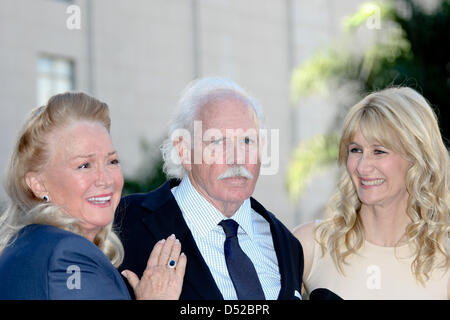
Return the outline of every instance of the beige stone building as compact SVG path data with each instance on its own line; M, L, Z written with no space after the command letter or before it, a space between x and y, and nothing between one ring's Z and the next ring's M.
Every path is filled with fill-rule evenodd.
M362 0L162 0L65 0L0 0L0 167L3 171L19 127L29 109L45 102L51 94L67 90L79 90L87 92L108 103L112 112L112 134L114 143L120 154L125 175L132 175L142 160L139 140L143 138L152 143L159 143L164 136L167 124L182 89L194 78L215 75L231 78L253 94L264 108L269 126L279 130L279 169L276 175L260 176L255 197L290 227L315 216L334 186L334 180L322 175L311 185L303 198L297 203L289 203L285 185L286 170L292 149L302 139L325 130L332 105L305 104L296 109L290 104L290 80L292 69L309 57L318 49L326 47L339 36L341 19L357 10ZM0 188L0 199L5 192Z

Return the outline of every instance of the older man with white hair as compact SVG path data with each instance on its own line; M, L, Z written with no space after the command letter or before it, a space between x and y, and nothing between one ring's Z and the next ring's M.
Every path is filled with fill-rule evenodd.
M192 82L184 92L179 102L177 111L170 125L168 138L162 145L165 172L170 179L158 189L146 194L135 194L123 198L116 213L116 222L125 250L125 259L120 269L134 270L140 277L146 268L148 256L157 241L172 234L181 242L182 250L187 257L187 266L180 299L193 300L201 299L226 300L267 300L300 298L303 268L303 252L300 243L280 221L252 197L261 167L261 148L265 141L260 133L265 128L262 111L256 101L234 82L221 78L205 78ZM168 268L176 268L176 260L169 259Z

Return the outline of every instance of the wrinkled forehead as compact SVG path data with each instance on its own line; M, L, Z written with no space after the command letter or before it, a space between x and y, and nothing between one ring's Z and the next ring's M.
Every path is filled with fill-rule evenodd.
M82 154L91 154L97 152L103 147L112 150L114 149L110 134L106 128L99 122L87 121L75 121L63 126L56 128L48 135L47 139L48 143L47 146L51 160L66 161L75 155Z
M197 115L196 120L202 122L203 129L206 130L212 128L216 128L220 130L235 130L239 129L244 130L253 129L258 130L258 120L255 112L248 103L244 100L226 97L222 99L214 99L202 107Z

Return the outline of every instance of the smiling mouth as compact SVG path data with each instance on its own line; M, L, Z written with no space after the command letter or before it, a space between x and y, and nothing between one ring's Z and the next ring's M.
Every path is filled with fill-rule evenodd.
M360 179L361 184L364 186L378 186L384 183L385 179L376 179L368 180Z
M103 195L96 196L88 198L87 201L91 204L98 206L109 206L109 205L111 202L112 196L112 192L111 194Z

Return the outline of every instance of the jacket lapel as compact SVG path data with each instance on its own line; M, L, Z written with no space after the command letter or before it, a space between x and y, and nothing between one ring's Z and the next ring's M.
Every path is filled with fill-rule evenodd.
M195 292L199 299L212 300L223 300L223 296L217 286L207 265L202 256L175 200L170 189L178 184L175 180L170 180L154 192L152 192L146 200L142 202L142 206L151 212L143 217L142 221L148 230L157 240L166 238L173 233L180 240L182 247L182 251L187 255L187 264L182 293L180 299L198 299L192 297L188 292ZM251 198L251 205L254 210L261 215L269 222L278 263L281 281L281 287L278 299L292 299L295 287L291 284L295 281L291 271L290 261L291 248L287 248L289 242L279 223L275 220L274 216L270 213L260 204L255 199Z
M281 281L281 287L279 295L277 300L284 299L282 300L289 299L293 296L293 288L291 294L289 294L289 288L290 278L288 270L288 256L290 252L286 249L287 241L284 236L284 234L280 228L279 224L275 222L274 217L258 202L254 198L250 198L252 207L255 211L266 219L269 223L275 250L277 258Z
M180 240L182 247L182 251L187 255L187 264L182 293L180 298L183 299L183 292L187 292L189 288L197 293L200 299L204 299L223 300L223 297L214 280L208 267L201 254L176 202L170 189L175 185L173 180L165 183L158 191L154 193L152 199L147 199L141 204L147 209L153 212L144 216L142 220L149 231L157 239L161 239L166 238L173 233ZM191 297L186 297L189 299L194 299Z

